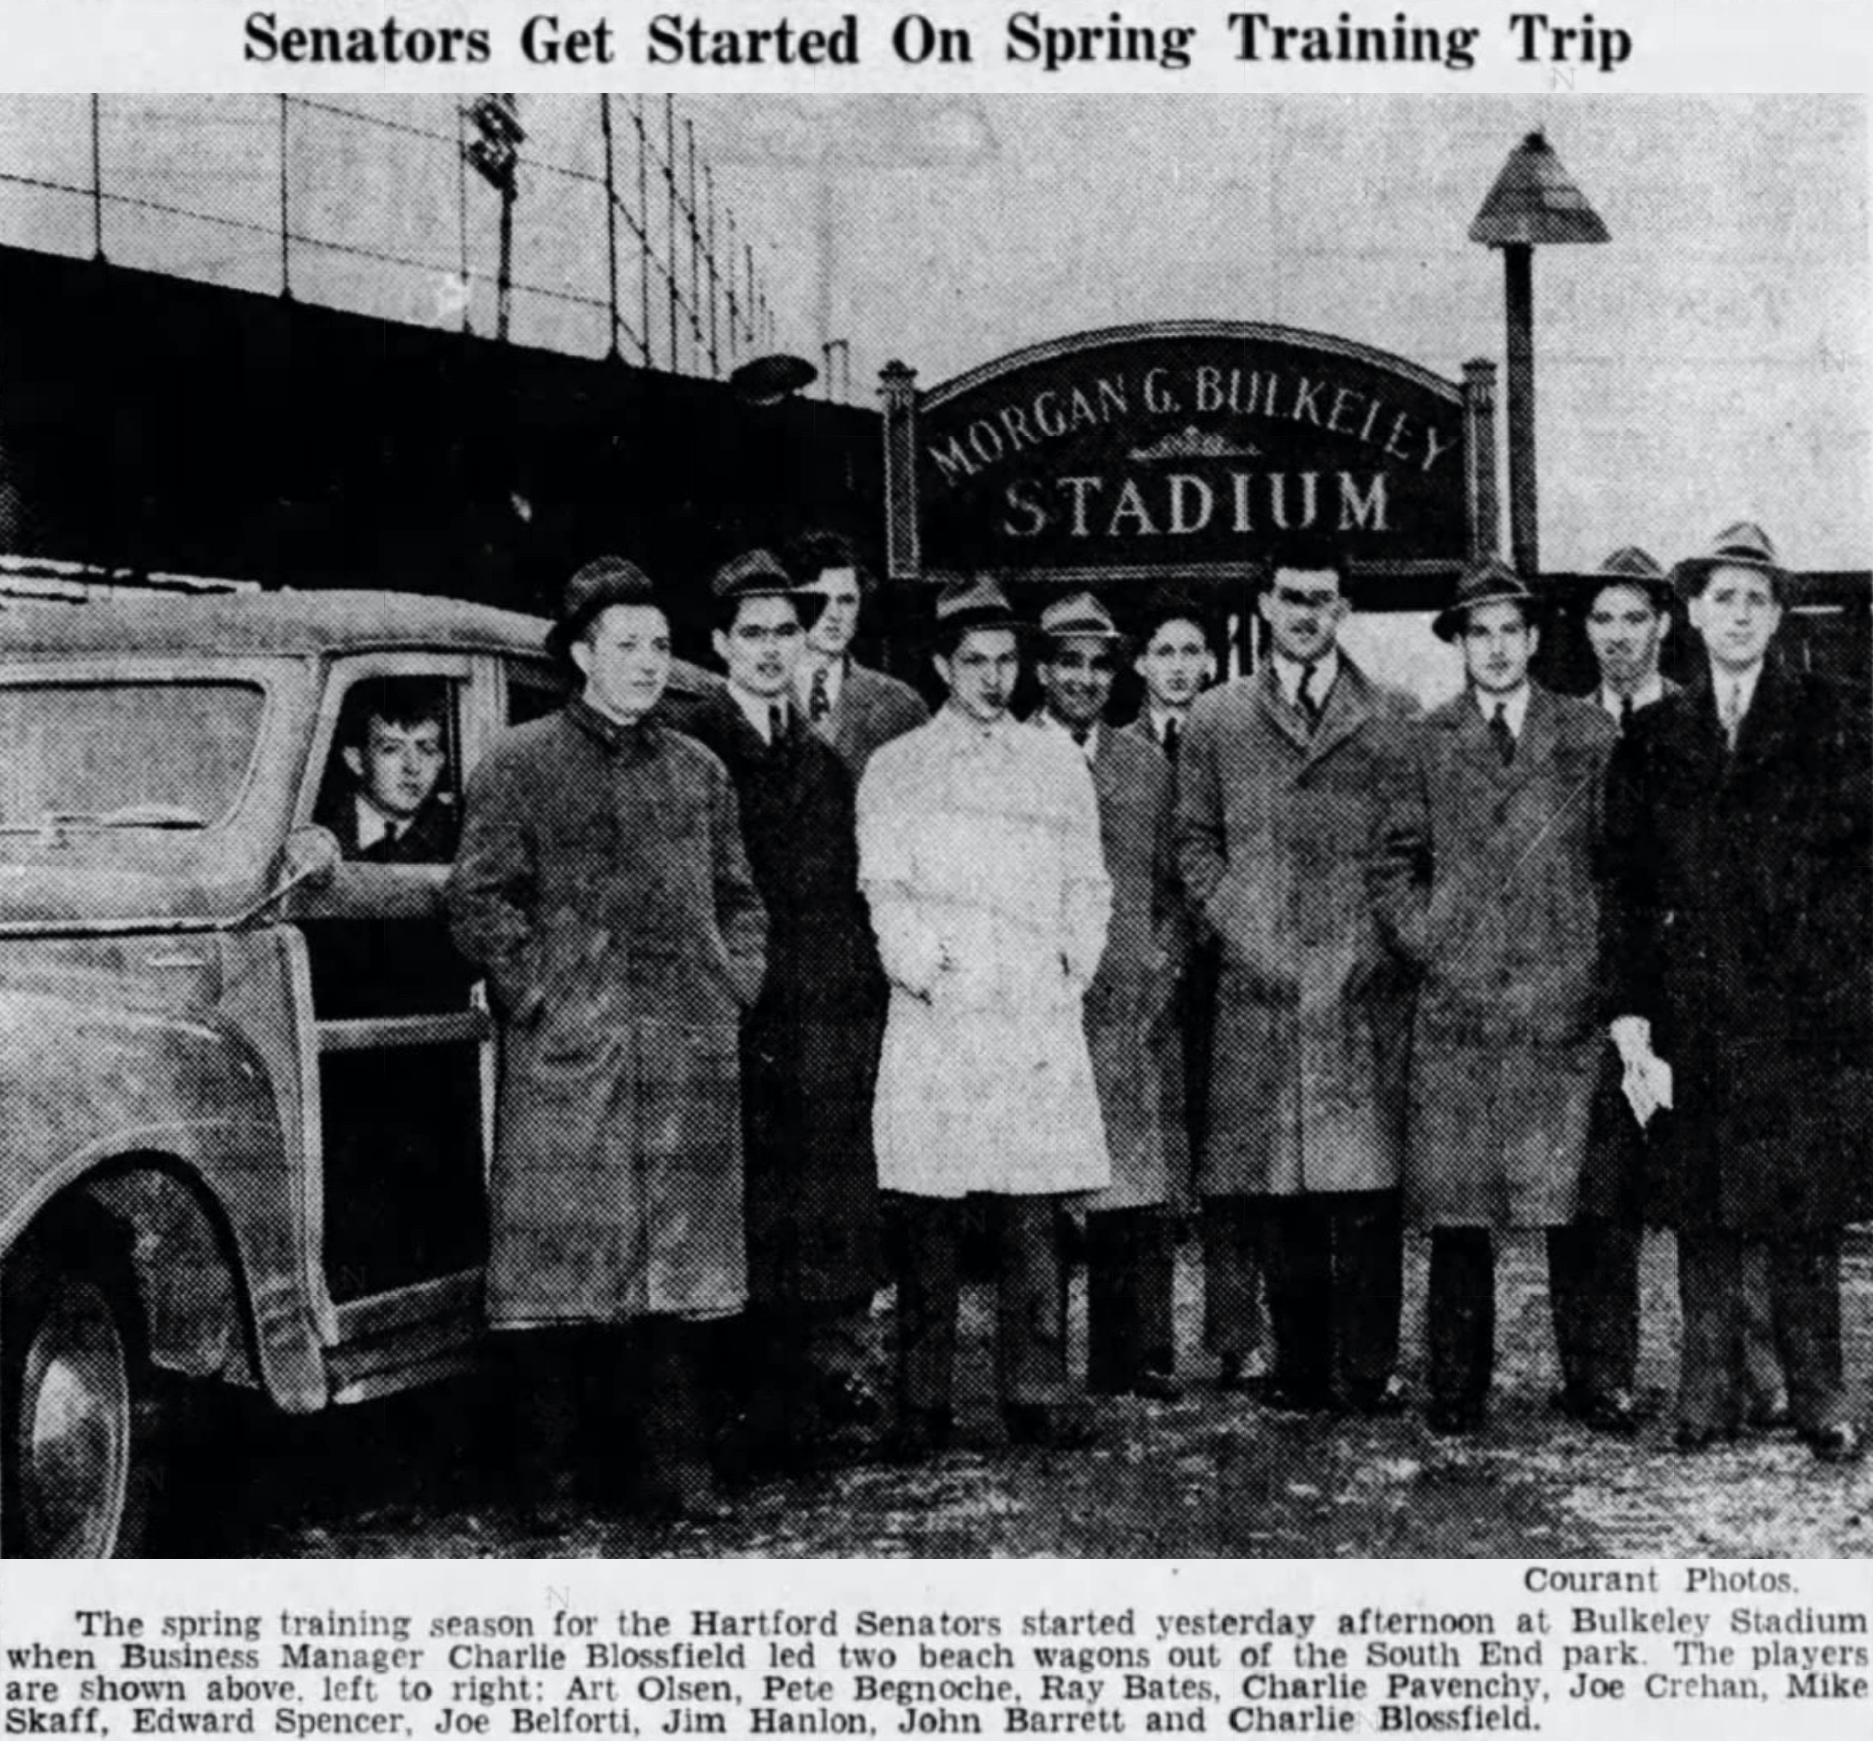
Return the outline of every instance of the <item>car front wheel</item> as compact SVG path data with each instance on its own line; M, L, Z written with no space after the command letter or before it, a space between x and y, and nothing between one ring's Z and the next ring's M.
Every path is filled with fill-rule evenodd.
M29 1248L7 1260L0 1306L0 1369L4 1422L0 1528L8 1558L131 1558L140 1548L151 1468L148 1447L151 1400L129 1274L91 1252L69 1255L71 1240Z

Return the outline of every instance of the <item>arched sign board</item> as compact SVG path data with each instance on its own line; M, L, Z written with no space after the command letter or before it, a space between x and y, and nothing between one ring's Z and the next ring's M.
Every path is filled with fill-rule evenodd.
M1296 536L1332 541L1350 557L1366 605L1422 606L1473 554L1497 549L1492 365L1471 364L1460 387L1403 359L1345 340L1260 323L1188 322L1108 330L1050 342L1001 359L919 395L910 372L895 365L885 376L889 563L894 578L983 569L1017 579L1068 584L1239 579Z

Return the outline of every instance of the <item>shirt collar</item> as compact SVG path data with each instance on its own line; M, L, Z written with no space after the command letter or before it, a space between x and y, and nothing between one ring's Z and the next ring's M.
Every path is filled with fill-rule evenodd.
M1493 719L1499 707L1504 709L1507 723L1513 734L1520 739L1532 692L1531 686L1525 681L1516 691L1506 696L1489 694L1473 687L1472 694L1485 722Z
M1638 711L1653 705L1664 697L1663 677L1654 670L1630 697L1633 710ZM1615 719L1622 718L1627 699L1603 684L1598 695L1599 704L1604 711Z
M764 743L773 743L773 710L777 706L785 710L786 702L782 697L767 698L753 695L729 683L726 687L728 694Z
M1089 764L1095 760L1098 744L1099 728L1096 722L1083 743L1076 739L1070 727L1054 715L1044 706L1036 717L1040 724L1074 745Z
M950 701L946 701L936 714L936 720L962 746L1006 745L1012 741L1012 733L1021 728L1013 716L1005 712L993 726L985 726L968 717Z
M1147 724L1153 741L1162 745L1167 725L1175 723L1180 733L1187 727L1189 716L1187 711L1181 715L1159 708L1154 704L1148 704Z
M1766 661L1760 661L1740 673L1712 663L1711 670L1713 687L1718 698L1719 712L1722 713L1724 700L1733 690L1738 691L1738 717L1747 714L1753 702L1753 697L1761 677Z
M1285 655L1275 651L1272 656L1277 679L1285 699L1293 706L1299 706L1301 684L1307 668L1301 663L1290 659ZM1337 679L1340 661L1336 645L1328 649L1314 664L1313 692L1316 698L1324 699Z
M837 709L847 675L849 657L844 656L821 664L806 660L801 661L795 676L795 691L803 708L808 704L816 674L823 671L825 692L829 709Z
M357 842L357 850L362 851L370 849L388 836L399 837L404 830L399 828L362 793L354 794Z

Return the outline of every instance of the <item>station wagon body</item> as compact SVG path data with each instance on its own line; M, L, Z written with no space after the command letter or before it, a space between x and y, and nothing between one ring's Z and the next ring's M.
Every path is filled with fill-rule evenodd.
M0 1276L4 1281L0 1519L7 1554L100 1557L136 1551L161 1403L182 1382L242 1386L284 1411L309 1412L427 1383L465 1367L476 1355L494 1069L492 1029L471 970L450 955L441 904L447 865L350 863L314 817L340 763L334 741L350 688L385 676L427 679L447 700L447 767L438 801L450 804L497 733L559 705L564 683L544 652L540 620L465 603L412 596L332 592L97 601L0 612ZM708 681L679 664L676 687Z

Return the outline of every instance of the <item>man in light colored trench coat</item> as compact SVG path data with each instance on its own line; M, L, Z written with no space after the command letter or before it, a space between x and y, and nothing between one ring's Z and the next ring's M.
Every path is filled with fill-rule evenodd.
M1276 1365L1265 1394L1278 1407L1394 1412L1402 1403L1394 1371L1403 1273L1399 1190L1411 984L1406 967L1384 946L1369 904L1366 873L1379 819L1409 779L1411 699L1372 680L1337 648L1337 629L1347 610L1338 560L1330 553L1295 552L1277 566L1259 605L1274 642L1271 660L1255 675L1211 691L1196 703L1178 763L1175 839L1186 894L1221 943L1209 1116L1197 1177L1206 1219L1206 1263L1247 1262L1261 1233Z
M1494 559L1467 571L1434 629L1462 647L1466 690L1428 716L1420 732L1417 778L1388 822L1374 887L1389 938L1423 970L1412 1047L1407 1209L1431 1234L1428 1328L1432 1428L1467 1433L1484 1423L1494 1355L1494 1231L1515 1228L1548 1229L1550 1272L1568 1263L1590 1121L1606 1038L1599 1021L1599 899L1596 879L1605 772L1617 729L1598 707L1535 687L1526 674L1538 642L1533 594L1514 572ZM1577 1333L1575 1319L1557 1311L1557 1334ZM1581 1365L1571 1345L1562 1369Z
M1175 1226L1165 1206L1186 1196L1189 1159L1182 1114L1183 1058L1173 1001L1186 952L1186 923L1171 847L1172 779L1164 754L1145 740L1102 723L1126 640L1096 597L1083 593L1057 600L1042 613L1036 673L1045 700L1033 723L1072 741L1092 771L1113 905L1106 950L1085 1002L1086 1027L1112 1168L1112 1185L1086 1202L1088 1388L1096 1394L1132 1394L1169 1401L1178 1395L1173 1307Z
M484 968L502 1042L486 1297L489 1325L509 1341L520 1386L517 1451L544 1526L563 1523L581 1381L637 1415L647 1440L640 1485L650 1506L707 1518L720 1510L699 1416L696 1323L739 1312L746 1297L738 1051L740 1015L759 995L765 967L766 916L744 853L734 789L720 761L699 744L651 718L671 670L668 621L647 578L629 562L607 556L574 574L549 642L585 680L564 711L515 728L496 741L469 784L463 838L446 893L453 933L461 952Z
M1021 725L1007 711L1019 671L1019 622L997 587L986 581L950 586L936 604L937 668L951 694L935 719L876 751L858 791L860 873L891 992L873 1123L881 1186L902 1194L904 1236L898 1270L898 1447L908 1456L938 1448L948 1437L959 1290L958 1247L964 1200L974 1193L991 1199L1000 1247L998 1382L1005 1422L1015 1440L1062 1448L1087 1442L1090 1427L1068 1390L1065 1287L1055 1222L1062 1196L1105 1188L1111 1178L1081 1006L1101 960L1111 902L1092 780L1082 756L1068 740Z

